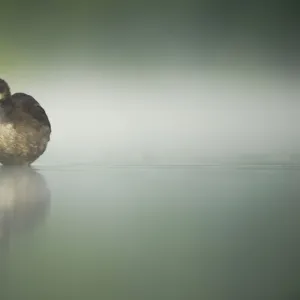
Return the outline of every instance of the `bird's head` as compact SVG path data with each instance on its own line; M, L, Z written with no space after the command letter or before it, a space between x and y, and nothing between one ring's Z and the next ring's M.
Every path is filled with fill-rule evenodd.
M9 86L8 85L5 80L1 79L0 80L0 101L4 100L7 97L11 95Z

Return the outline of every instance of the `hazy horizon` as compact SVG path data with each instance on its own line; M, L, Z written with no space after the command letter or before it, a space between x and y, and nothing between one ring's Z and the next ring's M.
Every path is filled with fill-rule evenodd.
M167 1L137 2L77 1L71 6L68 0L64 0L41 6L36 1L20 2L19 6L11 4L4 5L3 25L13 18L7 29L0 57L2 67L0 76L9 82L13 92L21 91L31 94L44 106L52 123L53 131L49 148L39 161L64 160L94 160L110 156L129 157L139 159L145 153L197 153L205 155L229 155L241 153L288 153L300 151L299 118L300 114L298 69L299 65L298 19L291 7L282 2L267 7L256 1L241 6L236 2L208 1Z
M155 70L150 68L136 69L98 67L92 71L88 69L70 70L66 67L56 72L49 67L35 72L28 70L28 76L24 76L24 71L4 77L11 85L12 92L22 91L31 94L44 106L50 118L53 130L49 147L39 162L46 162L53 159L83 161L110 158L138 161L145 155L171 155L176 152L185 155L228 155L248 153L291 153L300 151L300 134L297 126L300 105L296 100L298 88L279 78L252 76L242 71L234 73L230 76L224 76L221 70L184 69L167 67Z

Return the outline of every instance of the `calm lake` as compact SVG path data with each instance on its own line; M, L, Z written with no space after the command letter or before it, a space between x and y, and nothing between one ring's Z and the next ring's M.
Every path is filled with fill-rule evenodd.
M263 167L259 168L192 167L108 167L88 165L50 166L37 167L33 170L11 169L0 169L0 300L130 299L235 300L300 299L299 275L300 263L300 185L300 169Z

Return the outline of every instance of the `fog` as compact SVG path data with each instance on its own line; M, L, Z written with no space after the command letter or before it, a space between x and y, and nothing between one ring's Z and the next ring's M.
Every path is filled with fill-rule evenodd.
M39 162L85 161L102 162L138 162L150 156L154 159L173 156L189 158L200 155L236 155L242 153L271 153L275 155L287 155L299 151L299 81L298 77L300 45L298 41L299 19L295 8L283 1L262 4L257 1L241 4L235 1L153 1L136 2L108 1L78 1L72 4L71 10L69 0L63 0L46 5L32 1L4 4L2 25L7 27L3 45L0 50L1 76L11 84L12 90L30 93L46 108L53 127L52 139L48 149Z
M254 73L239 71L234 72L196 68L170 67L136 69L104 67L76 69L66 66L56 70L32 70L26 74L22 72L6 75L13 92L22 91L32 94L45 108L52 123L53 131L48 150L38 162L42 163L57 162L142 163L148 156L160 163L181 160L193 162L193 157L236 155L246 153L266 153L278 155L293 153L299 151L300 138L299 125L300 106L297 100L299 93L297 86L275 74Z
M0 300L121 299L203 299L207 300L266 299L299 299L299 214L300 118L299 37L300 21L297 4L284 1L242 1L200 0L126 1L84 0L22 1L16 0L1 4L1 23L3 30L0 51L0 77L8 82L13 93L22 92L32 95L45 108L52 125L51 141L45 153L29 168L0 168Z

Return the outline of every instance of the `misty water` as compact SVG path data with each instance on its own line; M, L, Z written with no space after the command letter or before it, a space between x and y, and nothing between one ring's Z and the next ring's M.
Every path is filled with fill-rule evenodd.
M299 231L299 169L291 168L255 167L196 167L104 166L71 164L63 166L40 166L31 170L15 168L0 169L0 276L1 300L32 299L196 299L298 299L300 294L299 285L300 250Z
M281 83L261 79L241 80L220 74L194 73L190 70L172 69L165 71L124 73L113 70L73 70L69 66L54 72L33 72L28 76L21 73L5 77L11 86L13 92L22 91L33 95L43 105L49 116L53 131L47 152L33 165L33 170L14 168L0 169L0 300L121 299L172 299L235 300L296 299L300 297L299 280L300 255L299 180L299 102L295 101L296 91ZM250 162L244 163L239 158L250 158Z
M46 152L30 169L0 168L0 300L120 300L277 300L300 299L299 275L300 263L299 209L300 187L300 114L298 62L299 17L291 3L264 3L249 1L241 5L239 1L74 1L71 8L70 1L28 1L1 3L1 19L3 31L0 50L0 76L10 84L12 93L19 92L28 93L41 103L49 117L52 129L51 140Z

